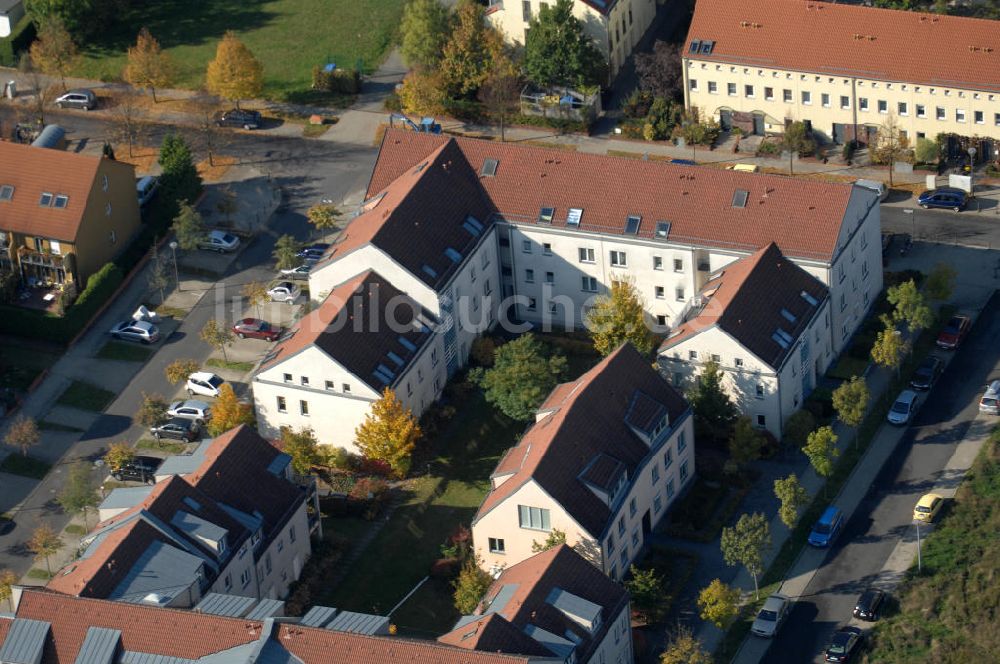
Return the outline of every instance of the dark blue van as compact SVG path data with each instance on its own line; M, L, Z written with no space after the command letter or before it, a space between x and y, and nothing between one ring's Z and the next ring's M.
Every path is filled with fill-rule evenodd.
M834 506L830 506L824 512L813 528L808 538L808 543L813 546L820 547L826 547L830 545L839 533L843 526L844 517L842 511Z

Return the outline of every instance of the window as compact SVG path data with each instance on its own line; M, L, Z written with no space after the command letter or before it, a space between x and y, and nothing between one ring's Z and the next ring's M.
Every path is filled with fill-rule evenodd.
M737 368L741 368L744 366L744 362L742 358L734 358L734 364Z
M917 104L915 108L917 118L926 118L926 109L925 105Z
M109 201L106 205L105 212L108 217L112 216L112 205Z
M39 204L41 206L46 207L50 206L53 198L52 194L47 192L43 192L40 197Z
M806 105L811 105L812 102L811 97L811 92L807 91L802 91L801 95L802 103Z
M296 537L294 525L292 525L289 529L289 538L290 542L294 543L296 541Z
M292 374L288 373L284 373L283 375L283 379L285 383L291 383L293 379L293 378Z
M325 380L325 389L328 391L333 391L335 390L334 383L335 382L327 380L326 382Z
M877 100L877 109L879 113L884 114L888 112L887 101L885 100Z
M827 93L821 93L821 105L824 107L829 108L831 104L830 99L830 95Z
M536 298L530 297L527 305L527 309L531 311L537 310L536 309Z
M667 480L666 485L666 495L668 500L672 499L675 493L673 478Z
M522 248L524 253L532 253L532 244L530 240L522 240Z
M946 118L946 109L943 107L936 107L936 119L943 122Z
M755 94L755 90L753 85L745 85L745 96L748 98L754 98Z
M657 321L657 325L661 327L666 327L666 316L664 315L657 315L656 317Z
M634 548L638 548L640 541L639 534L639 530L634 530L632 534L632 543Z
M755 396L759 399L763 399L765 395L765 386L761 383L757 383L755 387Z
M663 264L662 257L658 256L653 256L653 270L663 270Z
M287 412L286 401L285 397L281 396L277 396L277 408L278 412L283 413Z
M304 416L309 416L309 409L308 402L304 400L300 400L300 414Z
M68 197L65 195L56 195L53 202L53 207L58 208L65 208L68 203Z
M984 113L981 111L974 111L974 124L984 124ZM58 203L58 197L57 200Z
M241 573L240 580L242 587L246 587L249 583L251 578L251 574L250 569L246 569Z
M305 376L301 376L300 378L300 382L302 386L308 386L309 384L309 378Z
M689 350L688 354L689 360L694 361L698 360L698 352L695 350Z
M531 20L531 4L530 0L523 0L522 5L522 18L525 23L529 23Z
M609 575L611 579L617 580L617 564L613 564L610 569L610 573ZM616 645L619 641L619 637L617 632L615 632L615 639Z
M682 302L686 300L685 295L685 291L683 287L677 287L675 290L675 300Z
M530 529L551 531L550 516L550 512L548 509L519 505L518 507L520 527Z
M862 266L862 273L863 279L868 277L868 270L867 261L863 261Z
M470 282L475 283L477 277L476 272L475 266L471 266L470 271Z
M595 253L593 248L588 248L581 247L579 250L579 261L585 263L595 263Z
M500 538L495 538L492 537L488 538L489 550L491 553L498 554L505 554L505 544L504 539Z
M659 513L662 508L662 502L661 495L657 494L654 498L653 507L654 514Z
M625 530L625 521L624 517L619 518L618 527L618 532L619 536L624 536Z
M736 83L727 83L727 94L730 96L737 96L737 88Z
M717 364L721 362L721 356L718 354L711 354L711 361L717 363Z
M608 554L609 556L614 553L616 547L614 535L613 533L609 533L607 546Z
M634 497L630 499L629 507L630 517L635 517L637 510L636 500Z
M766 426L766 417L763 415L757 415L756 418L757 426L763 428L767 427Z
M711 94L717 94L718 90L717 89L717 83L714 81L709 81L708 84L708 92Z
M673 462L673 454L672 449L668 447L664 453L664 469L668 471Z
M552 255L552 248L550 243L543 243L543 249L542 251L543 255L550 256Z
M665 299L665 291L664 287L660 286L656 286L654 289L656 299Z
M774 91L773 87L764 87L764 94L765 100L773 101L774 97Z
M651 478L653 483L658 482L660 477L659 468L658 464L654 460L654 463L651 468Z
M792 103L793 99L792 89L783 89L783 102L788 103Z
M436 366L438 363L438 355L437 350L435 347L433 350L432 348L431 356L432 366Z
M868 99L861 97L858 100L858 104L859 110L863 112L867 112L869 108Z
M681 483L683 483L687 480L688 476L688 460L681 463L679 470L679 478Z
M964 123L966 120L966 113L964 109L956 109L955 114L955 118L957 122Z
M554 284L554 272L548 271L547 271L545 275L545 283L550 284Z
M683 259L673 259L673 269L675 273L679 273L683 272Z
M686 447L686 436L684 431L681 431L678 436L678 441L677 445L678 453L681 453Z
M269 553L265 558L265 566L266 574L269 575L272 571L273 567L272 566L272 559Z
M597 292L597 280L595 277L583 276L582 279L581 290L585 292Z
M689 82L689 86L691 91L697 91L698 89L698 81L695 79L690 79Z
M109 180L107 176L108 175L102 175L102 190L106 192L108 191L109 187Z
M491 295L492 291L490 280L486 279L484 281L483 296L487 296Z
M232 574L228 573L224 579L224 586L227 591L231 589L232 585Z
M350 384L346 383L342 383L342 392L346 393L350 393L351 392L351 388ZM432 357L433 359L436 355L436 351L432 353ZM435 365L436 363L436 358L434 361Z
M995 113L994 116L994 122L995 126L1000 126L1000 113Z
M525 281L528 283L534 283L534 269L525 269Z
M610 253L610 262L611 266L616 267L627 267L627 259L625 251L618 251L612 250Z
M117 240L116 232L112 230L109 234L109 240L111 244L115 244Z

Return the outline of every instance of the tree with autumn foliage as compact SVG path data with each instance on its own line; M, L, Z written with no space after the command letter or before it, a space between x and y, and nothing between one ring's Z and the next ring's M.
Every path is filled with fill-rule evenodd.
M307 428L296 431L286 426L280 428L281 449L292 458L291 464L294 471L301 476L307 476L314 467L321 464L323 460L323 456L320 450L318 442L312 430Z
M385 388L382 397L371 405L371 410L366 419L355 431L357 447L364 457L386 462L398 477L404 477L409 470L413 450L422 433L418 423L411 410L403 405L390 388Z
M259 96L263 88L263 66L233 31L227 31L218 45L215 59L208 63L206 74L206 86L210 93L233 101L239 109L240 100Z
M594 304L586 316L586 324L597 351L603 356L609 355L623 343L628 341L643 355L648 355L653 350L655 339L646 323L644 303L632 279L612 280L610 293L596 297Z
M78 58L78 49L73 39L61 18L53 15L38 28L38 38L30 47L31 60L46 74L50 76L57 76L61 79L62 87L66 88L65 77Z
M24 457L28 455L28 450L40 441L40 434L36 421L32 418L19 415L9 426L5 435L4 441L7 446L18 448Z
M210 436L215 437L242 424L252 425L255 421L253 409L250 404L239 401L230 383L224 383L219 389L219 394L212 408L212 416L207 425L207 430Z
M502 35L487 23L484 15L485 7L473 0L460 0L455 10L451 36L445 45L437 69L441 75L446 89L451 97L466 97L475 94L487 79L494 66L494 61L503 56L506 51Z
M148 88L152 95L154 103L157 102L156 95L156 87L163 88L171 84L174 78L174 67L169 55L163 52L158 41L151 34L147 28L143 27L138 34L135 46L129 48L127 54L127 63L124 73L124 79L137 88Z

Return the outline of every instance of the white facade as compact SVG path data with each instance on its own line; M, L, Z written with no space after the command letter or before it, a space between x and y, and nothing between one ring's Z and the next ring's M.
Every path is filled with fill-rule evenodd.
M305 563L311 554L311 548L306 504L304 501L299 504L294 513L281 530L270 542L265 550L256 557L257 565L256 574L257 596L261 598L280 599L288 595L290 585L298 579Z
M585 664L631 664L634 660L630 609L631 603L627 603L617 615L608 617L609 623L605 637L587 660Z
M12 1L4 3L5 7L0 9L0 38L5 38L9 36L15 27L25 14L24 5L20 0L12 0Z

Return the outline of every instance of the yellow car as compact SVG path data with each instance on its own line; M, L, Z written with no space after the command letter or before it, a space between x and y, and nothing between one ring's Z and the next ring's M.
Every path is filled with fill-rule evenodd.
M921 497L914 509L913 516L914 521L932 522L943 505L944 500L942 496L933 493L929 493Z

